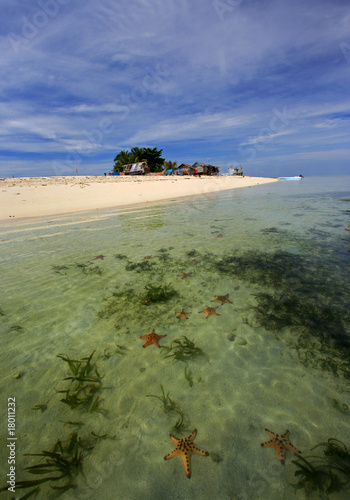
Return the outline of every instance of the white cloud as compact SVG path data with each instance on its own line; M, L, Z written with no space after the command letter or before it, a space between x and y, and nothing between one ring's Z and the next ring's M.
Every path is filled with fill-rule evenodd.
M214 113L212 114L198 113L191 115L182 115L175 118L171 118L162 121L153 126L146 129L141 129L129 139L129 142L134 142L138 143L142 142L162 140L177 141L183 139L213 136L217 136L223 134L227 135L231 133L233 129L252 122L253 116L236 116L231 113Z
M268 143L277 137L293 134L296 131L292 130L284 130L286 131L282 131L275 133L274 134L271 130L271 134L262 135L254 137L248 139L244 142L241 142L240 145L251 145L261 143Z

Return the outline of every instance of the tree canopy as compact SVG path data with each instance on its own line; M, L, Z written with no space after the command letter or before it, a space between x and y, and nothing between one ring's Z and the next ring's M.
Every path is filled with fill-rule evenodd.
M125 165L128 164L140 162L147 162L148 166L152 172L158 172L162 171L163 164L165 160L161 155L163 150L158 150L155 146L154 148L138 147L134 147L130 150L123 150L118 153L114 160L114 164L113 171L117 172L123 170Z

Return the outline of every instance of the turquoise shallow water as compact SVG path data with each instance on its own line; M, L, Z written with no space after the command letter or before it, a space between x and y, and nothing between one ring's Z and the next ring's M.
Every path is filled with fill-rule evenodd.
M349 178L307 178L297 182L283 182L127 209L4 223L1 227L1 422L7 422L7 398L16 397L16 481L38 478L23 469L40 462L40 457L23 455L51 450L59 438L64 446L72 432L78 432L84 456L82 471L69 482L75 486L62 494L60 498L195 499L288 499L294 496L295 455L287 450L285 466L280 465L275 449L259 446L269 438L265 428L280 434L289 429L291 442L303 455L322 454L322 447L311 452L311 447L335 437L350 447L349 270L350 233L346 231L349 223L350 197ZM163 457L175 447L168 436L186 437L195 428L199 431L194 443L211 453L208 457L192 456L192 479L187 479L179 456L164 462ZM60 400L76 392L79 383L66 378L73 375L63 357L79 361L93 353L91 370L78 397L86 397L88 403L72 408ZM168 357L186 336L201 352L182 360ZM36 498L56 498L57 493L51 486L69 484L65 479L42 484ZM153 331L160 336L161 350L153 345L143 349L141 337ZM2 484L6 482L7 467L6 430L2 425ZM300 489L295 492L295 498L327 498ZM146 292L168 292L159 303ZM162 385L167 396L165 412L160 399L148 395L162 396ZM332 494L332 498L348 498L349 489ZM229 301L221 305L214 297L227 295ZM218 307L208 318L201 310ZM183 308L189 319L176 317ZM17 498L30 490L16 490ZM34 405L46 405L41 409L33 410ZM98 411L89 411L92 402Z

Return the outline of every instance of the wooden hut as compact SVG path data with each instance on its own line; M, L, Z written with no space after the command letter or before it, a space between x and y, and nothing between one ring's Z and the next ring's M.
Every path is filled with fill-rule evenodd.
M185 163L183 163L177 167L176 175L194 175L194 170L193 166L190 165Z
M200 162L196 162L191 166L194 170L194 175L217 175L219 172L219 167L218 167Z

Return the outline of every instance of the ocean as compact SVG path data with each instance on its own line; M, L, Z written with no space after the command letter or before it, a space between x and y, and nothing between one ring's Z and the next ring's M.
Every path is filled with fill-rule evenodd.
M350 322L349 305L350 277L350 177L312 177L296 181L287 181L138 206L70 215L0 223L1 261L1 408L0 487L15 476L15 493L7 491L3 498L19 498L33 491L33 498L88 499L279 499L328 498L345 499L349 496L350 452ZM164 460L177 446L191 449L195 429L194 445L210 454L188 456L187 476L181 455ZM260 446L272 438L271 446ZM176 441L190 436L190 441Z

